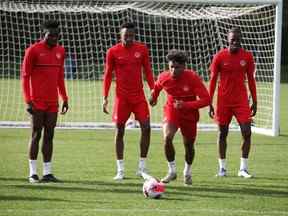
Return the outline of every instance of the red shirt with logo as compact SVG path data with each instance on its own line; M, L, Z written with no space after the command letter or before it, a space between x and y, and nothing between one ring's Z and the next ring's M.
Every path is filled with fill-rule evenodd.
M122 45L124 44L119 43L112 47L107 51L103 85L103 96L106 97L108 96L111 83L112 79L112 75L113 71L115 72L116 86L116 96L120 98L124 98L135 102L139 99L143 100L144 94L143 88L142 73L142 68L150 89L153 89L154 83L153 75L149 58L149 52L147 46L139 42L133 42L132 46L126 47Z
M210 101L209 93L208 92L200 77L192 70L186 69L176 78L172 78L170 71L165 71L160 74L155 84L154 90L152 94L152 97L155 102L161 90L164 89L167 95L167 100L164 109L164 111L176 113L179 117L184 119L188 119L192 121L199 121L199 113L198 109L209 105ZM175 100L182 100L183 104L182 108L178 109L174 108L174 104Z
M58 45L51 48L43 40L32 45L26 49L24 59L22 65L21 75L22 79L22 86L25 102L35 101L46 102L58 103L58 91L64 102L68 100L66 92L64 80L64 68L65 50L62 46Z
M228 48L224 48L217 53L214 57L212 63L210 67L211 75L209 90L210 96L212 102L214 94L218 77L219 77L217 104L223 106L237 106L248 105L248 95L245 81L247 77L249 87L253 101L255 102L257 101L256 88L256 83L254 75L255 71L255 66L253 57L251 53L242 49L241 47L237 53L230 53Z

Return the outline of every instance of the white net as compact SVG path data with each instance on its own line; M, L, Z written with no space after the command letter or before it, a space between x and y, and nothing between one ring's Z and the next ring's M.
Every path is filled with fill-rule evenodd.
M275 47L275 24L276 6L272 4L204 4L168 2L136 1L75 1L69 0L39 1L1 1L0 6L0 14L1 18L0 31L0 118L1 126L23 126L28 120L22 96L19 79L20 73L20 66L24 53L25 48L40 38L40 26L43 21L51 18L59 20L61 24L61 44L65 47L67 55L66 62L66 83L70 100L70 112L65 116L60 117L58 122L59 126L80 126L86 128L98 126L105 127L111 123L111 116L102 114L102 81L104 60L107 49L114 45L118 42L120 24L133 20L137 27L137 40L144 42L149 46L154 75L158 74L166 68L165 56L170 48L185 50L189 57L188 65L199 73L206 82L209 78L208 69L213 56L216 52L227 44L226 36L229 29L234 26L240 27L243 33L243 47L253 52L257 65L257 70L256 74L259 106L257 115L253 122L257 128L272 129L274 51ZM152 123L161 123L162 115L162 105L165 99L162 93L157 109L153 108L151 118ZM207 128L215 124L208 118L207 110L203 109L200 123ZM113 85L110 91L110 106L113 102L114 90ZM146 83L144 89L148 89Z

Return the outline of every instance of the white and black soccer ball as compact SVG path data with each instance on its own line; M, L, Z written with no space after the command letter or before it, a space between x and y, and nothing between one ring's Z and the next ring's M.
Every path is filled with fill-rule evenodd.
M165 184L164 184L158 180L154 178L146 179L143 185L143 193L146 198L151 198L158 199L162 196L165 191Z

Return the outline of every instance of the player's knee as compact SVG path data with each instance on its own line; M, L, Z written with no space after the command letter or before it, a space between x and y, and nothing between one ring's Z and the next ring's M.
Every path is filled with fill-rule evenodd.
M41 137L42 128L40 127L33 127L32 132L32 140L35 141L39 141Z
M125 133L125 127L117 127L116 130L116 139L123 138Z
M172 133L168 133L164 135L164 139L165 143L169 143L167 144L172 143L174 136L174 134Z
M251 137L251 130L243 130L242 132L242 136L244 140L249 140Z

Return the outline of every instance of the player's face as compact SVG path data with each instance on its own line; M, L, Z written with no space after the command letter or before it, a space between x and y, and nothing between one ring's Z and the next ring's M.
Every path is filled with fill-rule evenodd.
M238 51L241 47L241 35L239 33L231 32L228 34L228 38L229 50L231 53L237 53Z
M172 78L176 79L184 70L185 68L185 64L181 64L177 62L173 61L169 61L168 66L169 64L169 70L172 76Z
M45 32L44 39L48 46L53 47L57 45L60 35L60 31L59 28L50 28L52 29L47 29Z
M134 29L123 28L123 30L122 28L120 33L121 39L121 41L124 46L128 46L132 44L134 40L135 36L135 34Z

